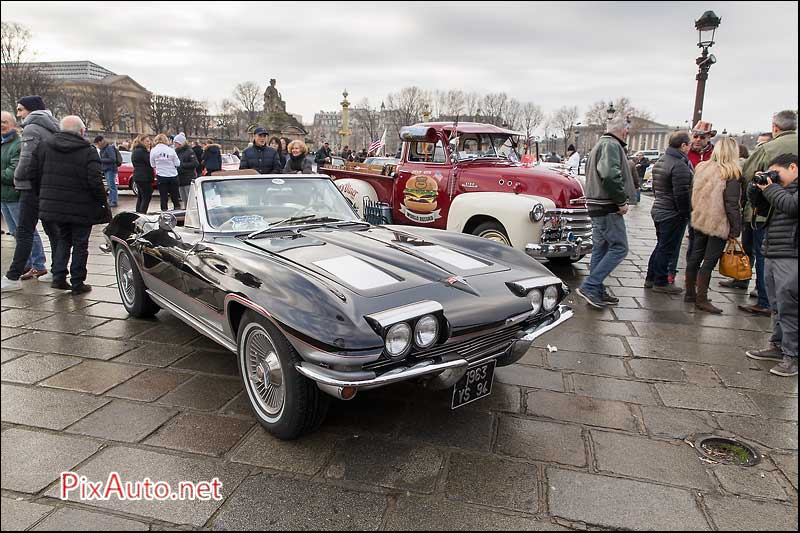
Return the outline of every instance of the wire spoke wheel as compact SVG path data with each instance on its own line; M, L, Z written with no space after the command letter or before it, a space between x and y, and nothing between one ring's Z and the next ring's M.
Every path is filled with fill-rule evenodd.
M285 401L284 375L280 359L270 338L262 328L253 328L247 335L244 346L246 361L246 371L249 384L259 408L270 417L277 417L283 409Z
M128 307L135 305L135 289L133 271L129 258L127 254L121 254L118 259L117 266L117 277L119 284L121 295Z

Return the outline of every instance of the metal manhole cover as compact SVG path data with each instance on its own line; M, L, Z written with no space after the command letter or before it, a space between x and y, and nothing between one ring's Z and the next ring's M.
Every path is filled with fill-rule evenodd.
M761 459L761 454L756 448L749 444L740 441L734 438L730 438L713 435L700 435L695 438L693 445L694 449L703 457L716 463L727 464L741 466L753 466L759 463Z

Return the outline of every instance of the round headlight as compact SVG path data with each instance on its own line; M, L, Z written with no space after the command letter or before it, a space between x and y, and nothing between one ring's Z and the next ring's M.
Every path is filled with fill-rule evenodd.
M414 343L420 348L427 348L433 345L436 341L438 337L438 331L439 327L437 319L431 315L426 315L418 320L414 330Z
M406 323L399 323L392 326L387 332L385 342L385 347L387 352L390 357L394 358L404 356L410 347L412 339L412 334L411 327Z
M542 307L542 292L538 289L532 289L528 294L530 299L533 311L534 314L538 313Z
M549 312L555 308L558 303L559 294L556 286L551 285L546 288L544 292L543 305L545 310Z
M536 204L530 213L530 217L533 222L538 222L542 220L545 214L545 207L541 204Z

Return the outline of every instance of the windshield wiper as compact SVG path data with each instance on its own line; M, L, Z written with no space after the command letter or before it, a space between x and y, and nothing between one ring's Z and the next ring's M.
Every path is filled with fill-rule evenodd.
M247 239L252 239L269 232L281 226L298 222L311 223L340 222L344 222L340 219L326 216L319 216L315 214L310 214L308 215L291 217L272 223L267 227L253 232L247 235Z

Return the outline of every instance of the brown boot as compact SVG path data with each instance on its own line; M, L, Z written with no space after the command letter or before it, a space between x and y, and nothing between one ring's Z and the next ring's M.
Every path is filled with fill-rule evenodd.
M722 310L712 305L707 297L711 277L710 274L702 273L703 272L697 274L696 283L696 294L695 307L700 310L714 314L722 314Z
M696 300L696 288L695 290L697 274L687 272L685 275L685 292L684 301L694 303Z

